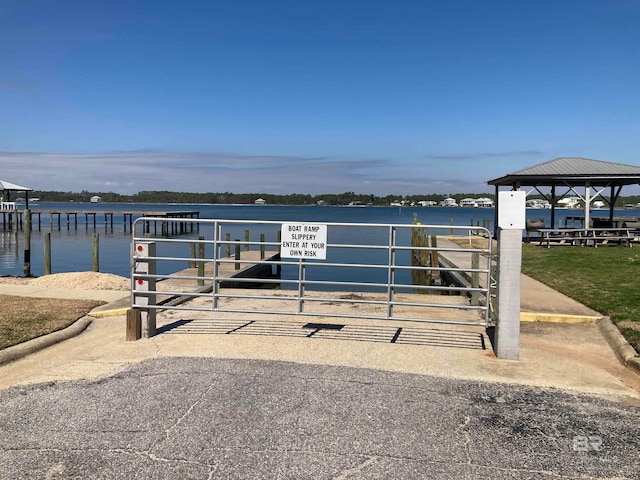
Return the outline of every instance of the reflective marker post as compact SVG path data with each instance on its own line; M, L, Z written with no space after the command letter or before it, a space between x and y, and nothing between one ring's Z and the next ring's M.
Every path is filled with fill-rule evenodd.
M156 308L144 308L145 305L156 306L156 279L145 277L145 275L156 275L156 242L141 241L135 243L134 247L135 251L134 256L134 285L132 303L141 309L141 334L142 338L150 338L156 334ZM141 274L141 279L136 276Z

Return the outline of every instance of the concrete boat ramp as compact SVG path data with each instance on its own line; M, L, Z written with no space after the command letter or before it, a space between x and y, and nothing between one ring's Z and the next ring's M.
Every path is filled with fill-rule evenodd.
M492 349L491 329L470 325L445 325L344 318L338 320L317 316L300 317L251 313L202 312L171 310L158 314L159 335L129 343L125 341L126 310L130 301L128 292L110 292L111 302L91 312L86 330L79 335L42 350L28 345L11 347L26 352L16 360L1 366L0 387L46 381L101 377L115 373L133 362L165 356L195 356L289 361L310 364L339 365L411 373L574 389L585 392L639 397L640 385L639 376L620 362L595 320L602 316L523 275L522 316L545 321L521 322L521 359L516 362L496 359ZM105 300L105 291L43 289L29 286L0 285L1 295L46 296L62 298L92 298ZM449 297L453 303L462 297ZM545 308L533 312L533 306ZM322 325L342 325L333 328Z

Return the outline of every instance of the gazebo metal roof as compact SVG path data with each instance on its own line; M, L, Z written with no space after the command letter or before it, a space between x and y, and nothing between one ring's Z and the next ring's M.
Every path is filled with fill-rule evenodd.
M11 192L17 191L25 193L25 207L28 208L29 206L29 201L28 192L33 191L33 188L26 187L9 182L0 180L0 192L3 192L2 199L4 201L10 201ZM4 192L7 192L6 198L4 198Z
M0 180L0 190L5 191L23 191L25 192L29 191L33 191L33 189L8 182L6 181Z
M512 186L516 184L532 186L552 186L556 185L583 186L588 183L592 185L611 185L620 186L640 183L640 167L636 166L576 157L569 157L565 158L558 158L516 171L488 182L488 184L498 186Z
M576 194L584 203L584 215L585 227L589 226L591 201L606 188L610 188L609 199L609 218L613 219L615 201L618 197L623 186L629 185L640 184L640 166L636 166L577 157L561 157L513 172L504 176L488 181L488 185L494 185L496 189L496 219L498 207L498 191L500 187L510 186L512 190L519 189L523 186L531 186L547 199L546 194L539 190L539 187L551 187L551 195L548 199L552 205L551 219L552 227L555 220L555 201L562 198L570 192ZM556 196L556 187L566 187L568 191L559 197ZM577 192L574 187L584 187L584 195ZM595 188L595 195L590 191Z

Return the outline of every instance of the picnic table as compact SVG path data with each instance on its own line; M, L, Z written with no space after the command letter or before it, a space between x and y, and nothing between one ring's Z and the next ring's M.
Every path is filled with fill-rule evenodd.
M552 246L585 246L590 245L596 248L600 245L616 244L620 245L625 244L631 247L633 242L640 238L635 236L633 228L625 227L605 227L601 228L547 228L537 229L540 235L539 240L539 246L545 245L548 249Z

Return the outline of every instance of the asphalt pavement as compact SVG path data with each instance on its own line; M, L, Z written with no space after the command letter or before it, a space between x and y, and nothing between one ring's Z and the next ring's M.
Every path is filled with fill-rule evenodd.
M116 374L98 380L44 383L0 390L0 478L131 479L252 479L256 478L371 479L480 478L505 479L612 478L640 479L640 446L639 407L579 393L499 383L472 381L347 367L297 364L289 362L203 358L159 358L134 364Z

